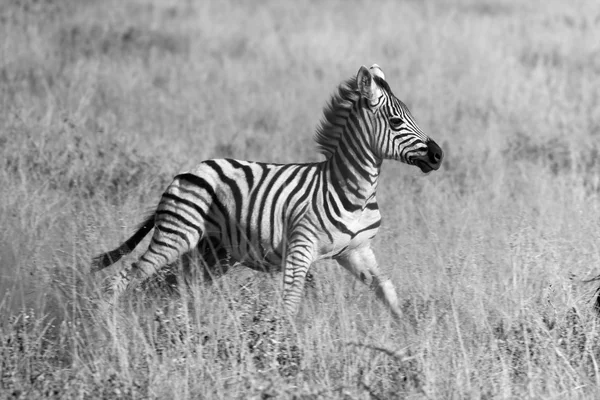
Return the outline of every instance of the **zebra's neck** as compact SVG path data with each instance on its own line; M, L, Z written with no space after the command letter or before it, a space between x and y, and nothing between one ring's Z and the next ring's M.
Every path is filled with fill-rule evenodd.
M370 137L356 131L360 129L361 132L371 132L373 128L368 118L353 118L349 116L350 120L341 136L338 146L332 156L326 161L324 170L332 188L346 210L352 212L361 211L373 198L376 191L382 160L371 151Z

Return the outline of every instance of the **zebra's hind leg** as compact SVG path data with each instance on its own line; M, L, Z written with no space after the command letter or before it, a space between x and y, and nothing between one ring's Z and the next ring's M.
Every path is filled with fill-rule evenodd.
M161 226L157 226L147 250L138 260L129 267L118 273L111 281L108 289L112 297L113 302L126 290L133 284L139 281L144 280L152 276L165 266L175 262L183 255L189 252L191 247L191 243L195 244L199 242L200 236L198 231L188 232L184 233L170 229L161 230Z
M183 279L189 287L194 282L202 281L203 283L210 284L215 280L227 273L231 264L230 254L222 247L220 241L216 238L203 238L198 244L196 249L184 255L182 259L182 271Z

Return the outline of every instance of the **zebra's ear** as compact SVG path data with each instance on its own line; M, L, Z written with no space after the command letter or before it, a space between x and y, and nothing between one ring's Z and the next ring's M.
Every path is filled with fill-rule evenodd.
M385 80L385 76L380 66L376 64L373 64L369 69L372 74L377 76Z
M368 100L371 105L374 106L378 103L381 95L381 90L373 78L374 74L371 73L365 66L361 66L357 74L357 85L360 92L363 97Z

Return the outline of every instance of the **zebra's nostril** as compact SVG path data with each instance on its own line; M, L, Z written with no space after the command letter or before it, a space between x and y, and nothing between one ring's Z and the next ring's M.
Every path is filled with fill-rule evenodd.
M428 150L428 157L430 162L436 165L440 164L443 158L443 152L441 148L434 142L430 140L427 144Z
M428 157L431 163L436 164L440 163L442 159L442 153L435 151L429 153L429 157Z

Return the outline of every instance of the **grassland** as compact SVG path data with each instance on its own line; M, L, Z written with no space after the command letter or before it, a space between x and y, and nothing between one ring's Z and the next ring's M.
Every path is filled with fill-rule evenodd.
M0 398L312 399L471 398L599 398L599 325L592 311L594 285L582 281L600 273L600 40L600 7L595 0L531 2L513 0L343 1L151 1L3 0L0 9ZM155 203L173 175L207 158L230 157L278 162L318 161L311 136L334 86L372 62L381 65L395 93L409 105L420 124L446 151L443 169L425 177L412 167L386 162L378 196L384 219L375 247L381 263L396 282L406 319L395 325L371 293L330 262L314 267L315 283L307 291L299 316L292 322L282 317L278 301L280 277L236 271L209 288L197 283L175 295L159 285L130 295L115 314L106 315L94 309L104 275L88 276L90 257L120 243Z

